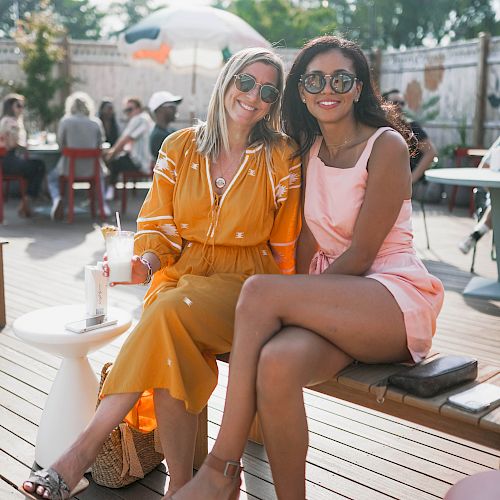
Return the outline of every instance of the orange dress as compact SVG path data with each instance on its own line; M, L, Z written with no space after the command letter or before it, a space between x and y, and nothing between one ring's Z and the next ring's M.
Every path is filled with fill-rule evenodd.
M139 255L152 251L160 260L161 268L155 274L144 301L144 309L141 319L124 344L104 385L101 396L119 393L142 392L143 396L127 417L128 423L141 430L152 430L156 425L152 397L152 388L167 388L173 398L184 400L188 412L198 413L204 408L217 382L216 354L230 351L232 343L235 307L243 282L252 274L293 273L296 242L300 228L300 161L291 159L294 145L284 138L281 144L272 148L270 165L266 160L265 148L261 145L247 149L238 171L222 196L214 194L208 159L197 151L194 139L194 129L184 129L169 136L162 145L155 167L153 183L137 218L138 228L135 239L135 253Z

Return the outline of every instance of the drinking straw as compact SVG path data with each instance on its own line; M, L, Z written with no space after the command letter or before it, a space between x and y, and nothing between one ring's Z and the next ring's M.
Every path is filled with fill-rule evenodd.
M119 232L121 231L121 227L120 216L118 211L116 211L115 214L116 218L117 226Z

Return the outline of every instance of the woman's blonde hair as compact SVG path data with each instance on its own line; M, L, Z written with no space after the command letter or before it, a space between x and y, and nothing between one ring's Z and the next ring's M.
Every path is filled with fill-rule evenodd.
M90 96L84 92L79 91L73 93L69 96L67 98L65 102L65 114L67 115L82 114L86 116L94 116L95 112L95 107L94 102Z
M218 77L208 105L207 121L199 123L196 128L196 142L198 151L212 160L217 157L222 149L229 150L229 137L226 118L226 111L224 101L225 95L229 87L234 84L234 77L243 71L248 65L259 62L270 65L276 69L278 80L276 86L280 92L278 100L271 105L268 115L257 123L251 132L249 139L249 145L261 142L265 145L266 153L269 154L271 146L283 137L281 133L280 109L284 83L284 70L282 61L274 52L265 48L248 48L238 52L231 57L221 71Z

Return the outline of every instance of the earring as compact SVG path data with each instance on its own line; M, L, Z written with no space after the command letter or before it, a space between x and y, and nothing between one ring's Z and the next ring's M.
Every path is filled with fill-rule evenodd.
M360 102L359 101L359 97L358 97L353 101L356 103Z
M305 104L306 103L306 99L304 98L302 98L302 102Z
M270 118L270 114L266 114L264 117L264 120L267 122L269 122L271 117Z

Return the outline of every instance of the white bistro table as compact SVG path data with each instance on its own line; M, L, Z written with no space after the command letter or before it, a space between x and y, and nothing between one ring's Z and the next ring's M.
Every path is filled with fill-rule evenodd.
M490 192L492 210L494 237L495 235L495 247L497 258L497 279L488 279L480 277L473 277L464 290L463 295L496 300L500 300L500 261L498 257L500 254L500 172L492 171L491 169L463 168L446 168L444 169L434 169L426 171L425 175L428 181L437 183L463 186L488 188Z
M70 322L85 318L85 306L81 304L50 307L30 312L15 320L12 328L19 338L40 349L63 358L61 365L47 398L40 422L36 441L35 460L38 465L46 467L52 464L57 457L61 455L87 425L95 412L99 382L88 361L87 354L99 349L127 330L131 324L131 315L118 308L112 307L108 308L108 318L118 320L117 324L80 334L65 330L64 325Z

